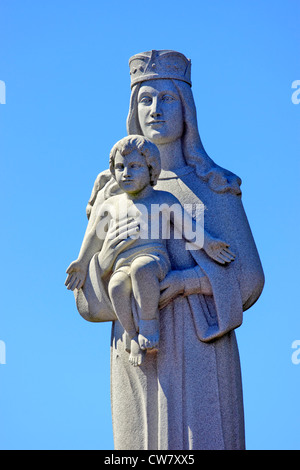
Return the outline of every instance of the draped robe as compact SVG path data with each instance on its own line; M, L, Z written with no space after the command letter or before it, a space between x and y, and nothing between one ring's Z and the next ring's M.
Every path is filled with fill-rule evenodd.
M236 255L236 260L225 267L210 259L203 250L187 251L184 240L170 238L167 244L173 270L187 270L187 292L200 285L201 276L206 276L211 284L212 296L195 293L178 296L160 311L160 342L158 351L147 351L143 365L134 368L128 361L128 339L122 327L116 318L107 294L107 287L101 276L97 254L92 258L84 288L75 292L76 305L80 314L88 321L112 321L111 354L111 401L115 449L183 450L206 449L245 449L242 383L239 356L234 329L241 325L244 312L258 299L264 285L264 277L260 261L240 196L229 191L221 193L214 192L205 181L197 176L196 170L190 166L185 166L176 173L162 170L156 189L170 191L183 204L205 204L204 221L206 230L212 235L229 243L231 249ZM101 203L117 190L109 172L105 171L99 175L95 183L89 206L91 224ZM133 301L133 315L135 310Z

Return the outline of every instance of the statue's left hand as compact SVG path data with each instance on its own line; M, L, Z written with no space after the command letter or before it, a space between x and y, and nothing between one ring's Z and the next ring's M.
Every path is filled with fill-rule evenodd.
M162 308L164 307L178 296L184 292L184 277L182 272L174 270L169 272L165 278L160 284L161 294L159 303L159 307Z

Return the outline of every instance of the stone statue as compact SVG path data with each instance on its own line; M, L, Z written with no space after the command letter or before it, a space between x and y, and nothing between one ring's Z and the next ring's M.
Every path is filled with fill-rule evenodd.
M124 239L130 236L132 243L121 251L116 258L109 281L108 290L110 299L117 317L131 340L129 361L136 366L140 366L144 359L143 350L157 348L159 341L159 331L158 310L160 294L160 283L171 269L167 248L167 241L170 237L169 231L165 232L168 222L172 223L175 230L191 243L186 245L187 249L203 249L213 259L222 264L228 263L234 260L235 256L229 249L228 244L209 235L204 228L203 220L194 220L188 212L184 212L179 200L169 192L153 189L160 174L161 163L158 149L151 141L142 136L130 136L116 143L110 154L110 170L123 194L111 196L99 209L94 225L85 237L78 259L71 264L67 270L69 275L65 283L69 290L80 289L84 286L89 264L93 256L101 250L103 239L107 237L103 224L109 224L111 220L115 224L124 220L138 223L138 231L127 233ZM135 300L139 317L136 323L132 312L131 293Z
M261 294L264 282L262 267L241 200L240 178L215 164L205 152L198 131L196 110L191 89L191 61L177 51L147 51L132 57L129 62L132 88L127 125L128 137L115 144L110 157L110 169L100 173L96 179L87 210L89 221L78 259L69 265L66 286L74 292L78 311L86 320L94 322L112 321L111 364L111 400L115 449L183 450L206 449L245 449L242 387L239 357L234 329L241 325L244 311L251 307ZM171 215L168 236L163 237L159 228L157 238L148 235L156 221L169 207L179 207L179 216ZM152 207L159 207L159 213L153 216ZM186 230L184 219L193 230ZM198 238L190 235L203 234Z

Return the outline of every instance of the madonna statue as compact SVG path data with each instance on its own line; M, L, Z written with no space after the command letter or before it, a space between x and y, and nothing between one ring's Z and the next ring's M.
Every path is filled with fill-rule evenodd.
M166 50L153 50L135 55L130 60L131 94L127 124L128 134L140 134L151 140L159 149L162 169L155 188L172 193L183 204L189 204L196 211L200 204L205 207L204 225L212 235L226 240L236 256L234 262L219 264L210 259L203 250L186 250L184 240L170 236L167 246L172 268L161 283L160 312L160 337L159 348L146 354L144 362L138 367L133 367L128 360L130 344L126 333L117 319L108 295L107 287L113 264L124 245L133 243L129 236L125 241L121 233L123 227L110 225L110 236L104 240L101 250L93 256L83 289L74 289L77 309L86 320L94 322L112 321L111 354L111 401L115 449L148 450L245 449L242 384L238 349L234 330L241 325L244 311L250 308L259 297L264 286L264 276L259 257L241 200L240 177L217 165L206 153L199 135L195 105L191 88L191 62L182 53ZM120 191L108 169L97 176L87 208L89 221L86 234L96 219L97 209L109 197ZM136 307L132 301L133 315Z

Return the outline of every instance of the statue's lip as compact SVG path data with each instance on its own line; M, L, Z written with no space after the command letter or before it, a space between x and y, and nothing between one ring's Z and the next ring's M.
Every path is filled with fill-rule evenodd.
M154 120L147 123L147 125L149 125L162 123L166 122L163 120Z

